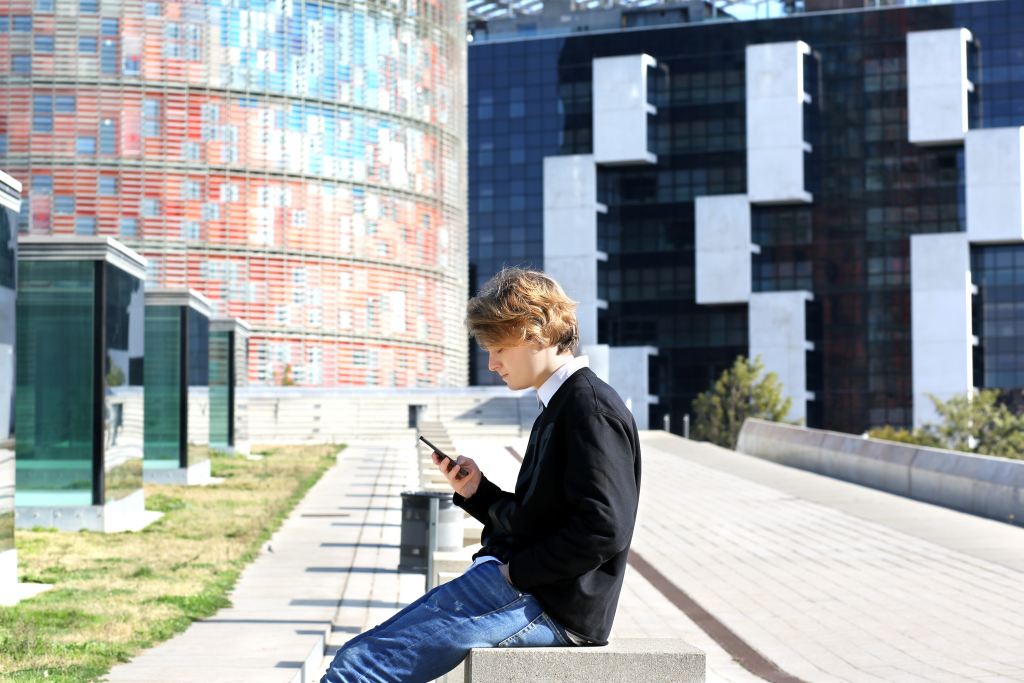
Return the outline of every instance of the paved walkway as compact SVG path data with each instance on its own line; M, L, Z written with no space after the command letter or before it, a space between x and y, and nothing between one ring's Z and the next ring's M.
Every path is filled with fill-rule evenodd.
M644 485L634 550L679 593L684 593L742 642L797 680L815 681L1024 681L1024 529L976 518L655 432L643 433ZM415 457L409 438L386 443L354 444L309 495L241 578L230 608L112 672L110 681L270 681L317 680L324 663L316 655L317 639L326 635L328 652L422 594L423 575L397 573L401 490L416 486ZM630 567L612 637L681 637L708 653L708 681L759 681L733 659L729 652L667 598L664 584L656 587ZM506 448L524 452L526 438L495 437L486 439L456 438L457 449L476 458L488 476L506 488L513 484L519 463Z

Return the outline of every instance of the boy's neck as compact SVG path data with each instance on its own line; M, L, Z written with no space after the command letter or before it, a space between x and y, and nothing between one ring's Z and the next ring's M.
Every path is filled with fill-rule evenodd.
M550 377L560 368L568 362L574 359L571 351L567 351L562 353L552 353L550 358L542 371L533 387L535 390L539 390Z

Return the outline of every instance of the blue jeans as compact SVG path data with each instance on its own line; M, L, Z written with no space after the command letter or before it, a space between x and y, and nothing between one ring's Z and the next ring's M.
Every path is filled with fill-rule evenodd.
M535 647L572 645L565 630L546 614L533 596L515 589L502 575L497 562L486 562L470 569L459 578L435 588L380 625L351 639L337 653L321 683L425 683L445 674L457 666L473 647Z

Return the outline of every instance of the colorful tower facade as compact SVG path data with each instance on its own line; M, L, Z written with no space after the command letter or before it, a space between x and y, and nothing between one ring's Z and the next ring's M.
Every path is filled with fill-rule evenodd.
M35 234L113 235L148 257L148 286L196 289L211 299L216 315L243 318L252 324L250 379L256 383L325 386L460 386L467 380L467 345L461 317L468 288L465 163L465 16L457 4L423 0L406 3L263 0L116 0L2 0L0 18L0 164L26 187L19 229Z

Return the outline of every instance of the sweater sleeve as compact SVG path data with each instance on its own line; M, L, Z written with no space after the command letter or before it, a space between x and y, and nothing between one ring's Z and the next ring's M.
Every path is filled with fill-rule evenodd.
M453 503L471 514L476 519L486 526L493 524L488 513L492 505L500 501L513 498L512 494L504 491L481 474L481 481L476 492L469 498L465 498L457 493L453 494Z
M618 418L598 413L587 416L569 426L567 461L563 491L571 513L566 521L553 533L522 549L510 559L509 567L512 583L521 590L579 576L600 566L624 550L631 540L638 503L638 492L631 432Z

